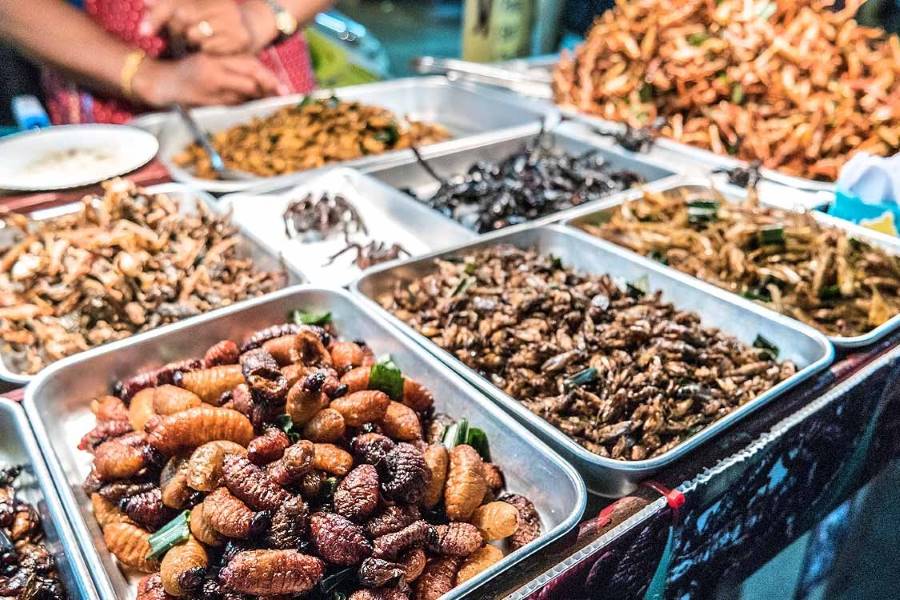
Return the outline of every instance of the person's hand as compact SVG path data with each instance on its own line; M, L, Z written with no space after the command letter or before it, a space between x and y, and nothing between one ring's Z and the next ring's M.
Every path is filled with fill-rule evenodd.
M208 54L225 55L256 53L271 42L277 34L272 13L264 3L252 1L239 4L234 0L145 0L147 9L139 30L142 35L152 35L167 27L170 34L184 39L192 46Z
M281 85L273 73L253 56L214 56L196 53L176 61L146 60L135 75L133 83L134 92L138 99L151 107L164 108L176 103L188 106L221 105L238 104L252 99L284 93Z

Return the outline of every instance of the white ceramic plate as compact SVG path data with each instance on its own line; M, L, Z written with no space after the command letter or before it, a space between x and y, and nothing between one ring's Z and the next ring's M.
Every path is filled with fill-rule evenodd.
M59 190L94 184L109 178L125 174L151 161L159 149L158 141L152 134L130 126L96 124L60 126L12 135L0 140L0 189L22 191Z

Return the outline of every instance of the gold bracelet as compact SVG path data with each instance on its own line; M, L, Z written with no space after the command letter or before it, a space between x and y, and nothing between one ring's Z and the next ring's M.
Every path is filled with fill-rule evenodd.
M131 51L126 57L120 75L120 81L121 89L125 97L130 100L134 100L133 81L141 65L147 56L145 51L138 49Z

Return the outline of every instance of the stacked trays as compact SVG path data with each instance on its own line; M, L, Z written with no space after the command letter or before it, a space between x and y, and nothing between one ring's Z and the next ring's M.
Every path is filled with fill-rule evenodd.
M133 598L136 580L125 577L104 545L102 534L91 512L90 501L80 487L90 464L90 455L76 450L79 438L90 429L93 418L88 405L92 397L107 393L113 380L171 361L195 356L223 338L239 339L257 329L284 321L289 312L296 309L330 311L337 332L346 339L365 338L377 355L390 354L397 366L435 392L436 407L453 415L462 415L482 427L489 438L493 455L503 464L508 487L531 498L541 516L546 533L444 597L457 599L526 557L537 552L573 528L582 516L586 501L585 486L573 468L518 424L509 421L503 411L480 395L444 365L377 318L373 317L366 307L345 292L304 286L287 289L102 347L62 361L45 370L27 389L25 406L59 492L102 598Z
M55 489L37 442L21 407L17 404L0 397L0 466L22 465L23 469L15 483L18 497L38 509L44 534L43 542L53 556L61 578L72 600L94 600L97 596L86 566L85 560Z

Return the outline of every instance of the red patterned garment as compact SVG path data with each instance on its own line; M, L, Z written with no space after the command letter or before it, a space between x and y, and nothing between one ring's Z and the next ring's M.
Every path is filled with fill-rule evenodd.
M43 75L47 108L53 124L92 123L123 123L147 109L120 98L97 95L67 80L61 73L47 69ZM163 55L166 50L166 41L160 36L141 36L138 32L144 9L144 0L85 0L83 9L108 31L126 42L142 49L150 56L157 57ZM308 93L315 85L308 48L301 34L297 34L284 42L266 49L259 55L260 59L292 93Z

